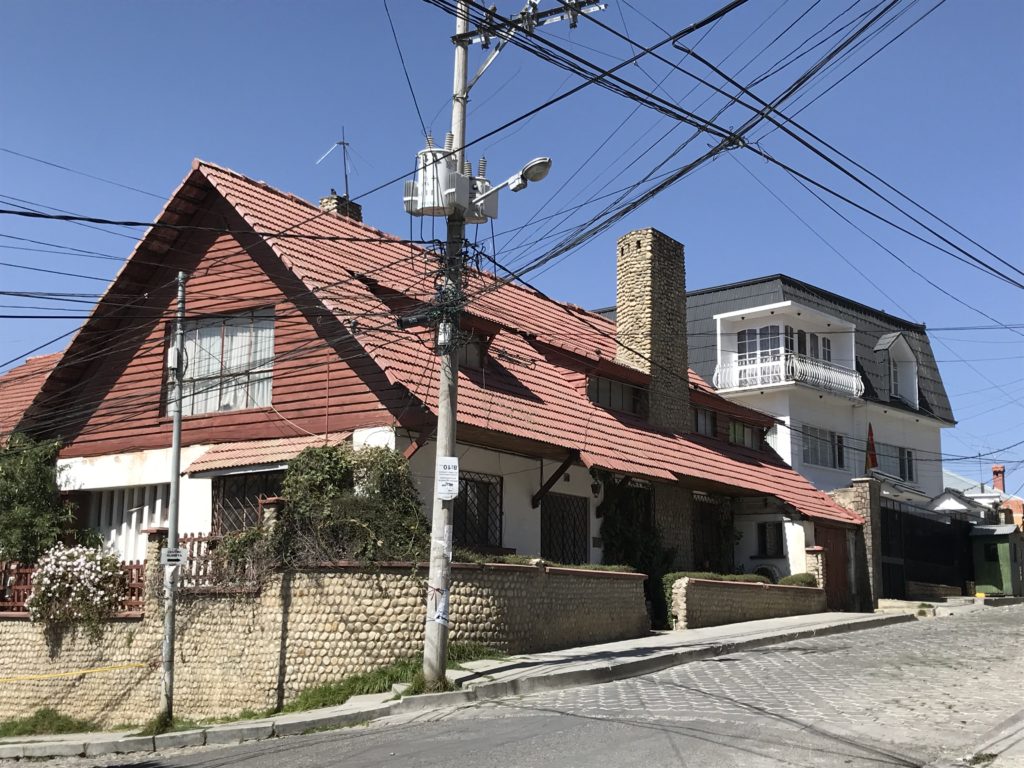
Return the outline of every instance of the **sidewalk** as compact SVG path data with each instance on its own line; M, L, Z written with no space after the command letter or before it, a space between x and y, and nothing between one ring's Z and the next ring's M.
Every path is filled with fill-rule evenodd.
M232 722L191 731L174 732L156 736L136 737L124 732L111 732L0 739L0 758L90 756L115 753L140 752L215 744L230 744L356 724L391 715L460 705L472 702L576 686L594 684L652 673L666 668L719 655L805 638L859 630L914 620L913 616L897 615L825 613L748 622L717 627L656 633L637 639L508 658L464 663L465 669L449 671L449 678L461 688L451 693L428 694L397 699L391 692L354 697L341 706L275 716L267 719Z

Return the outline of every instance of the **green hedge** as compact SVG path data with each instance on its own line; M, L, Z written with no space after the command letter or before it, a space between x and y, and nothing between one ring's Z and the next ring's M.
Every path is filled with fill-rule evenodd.
M669 623L671 624L672 593L675 582L682 578L690 578L717 581L728 581L758 583L771 583L769 579L757 574L722 574L710 572L673 572L664 575L662 580L666 602L669 608Z
M818 587L816 578L812 573L798 573L780 579L779 584L784 585L807 587Z

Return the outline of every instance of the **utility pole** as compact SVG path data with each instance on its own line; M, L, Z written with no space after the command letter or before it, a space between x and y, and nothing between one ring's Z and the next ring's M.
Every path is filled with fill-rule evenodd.
M443 269L443 279L437 334L437 344L440 360L437 439L436 447L438 464L445 458L454 456L456 444L457 388L459 317L462 298L462 268L464 245L464 213L457 209L447 217L447 232ZM438 484L435 479L435 493L433 503L423 670L427 684L436 684L445 677L448 645L450 594L450 557L453 523L454 498L443 499L438 494ZM459 0L456 21L456 38L452 115L453 150L457 169L463 169L466 122L468 51L468 4L467 0Z
M168 403L172 419L171 475L170 480L167 549L165 553L164 583L165 607L162 655L161 719L166 723L173 721L174 655L176 598L179 561L167 556L178 549L178 529L180 474L184 356L185 289L186 273L180 270L177 277L177 305L173 346L168 350L167 367L170 373L171 391Z
M440 359L435 481L432 519L423 669L427 684L436 684L445 678L448 644L453 513L459 485L456 445L458 349L460 344L460 314L464 298L462 290L466 223L481 223L497 218L497 192L507 187L515 193L544 178L552 165L549 157L534 158L509 179L493 187L484 176L485 162L482 158L476 176L465 157L466 131L466 110L469 91L516 32L529 34L539 26L566 20L574 27L579 15L605 9L605 5L587 0L564 0L562 8L537 12L537 0L529 0L516 18L495 24L492 18L473 34L469 31L469 0L457 0L451 131L443 152L427 136L427 147L418 154L416 181L407 181L404 194L405 211L416 216L446 216L447 230L438 295L432 315L437 324L436 349ZM472 80L468 81L468 47L477 42L488 48L495 35L499 40ZM398 318L399 327L406 328L429 323L432 317L422 314Z

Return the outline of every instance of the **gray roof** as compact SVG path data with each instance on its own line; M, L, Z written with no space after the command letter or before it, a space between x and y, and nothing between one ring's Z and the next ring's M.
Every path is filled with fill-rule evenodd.
M713 376L716 363L716 332L715 315L745 308L791 300L854 324L856 329L856 366L865 386L864 399L885 403L891 407L914 411L913 407L901 400L888 400L888 369L885 351L899 333L903 335L918 360L919 407L915 411L954 424L954 417L924 325L906 320L781 274L687 292L689 367L708 381ZM614 306L600 312L614 319Z

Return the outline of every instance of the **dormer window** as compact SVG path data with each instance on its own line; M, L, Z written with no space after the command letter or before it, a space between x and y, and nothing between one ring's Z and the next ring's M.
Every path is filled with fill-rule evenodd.
M693 428L694 432L698 434L711 437L715 437L717 433L717 420L715 411L709 409L692 407Z
M649 400L647 390L631 384L598 376L590 376L588 383L588 396L591 401L600 406L612 410L633 414L643 418L647 417Z
M897 332L883 335L875 346L875 352L886 356L880 361L885 366L882 371L887 371L889 401L903 401L914 408L918 408L917 358L903 334Z
M744 422L734 420L730 422L730 435L729 439L731 443L756 450L760 450L762 435L760 429Z
M484 369L487 357L488 349L492 340L492 337L473 337L458 347L458 365L460 369L480 371Z

